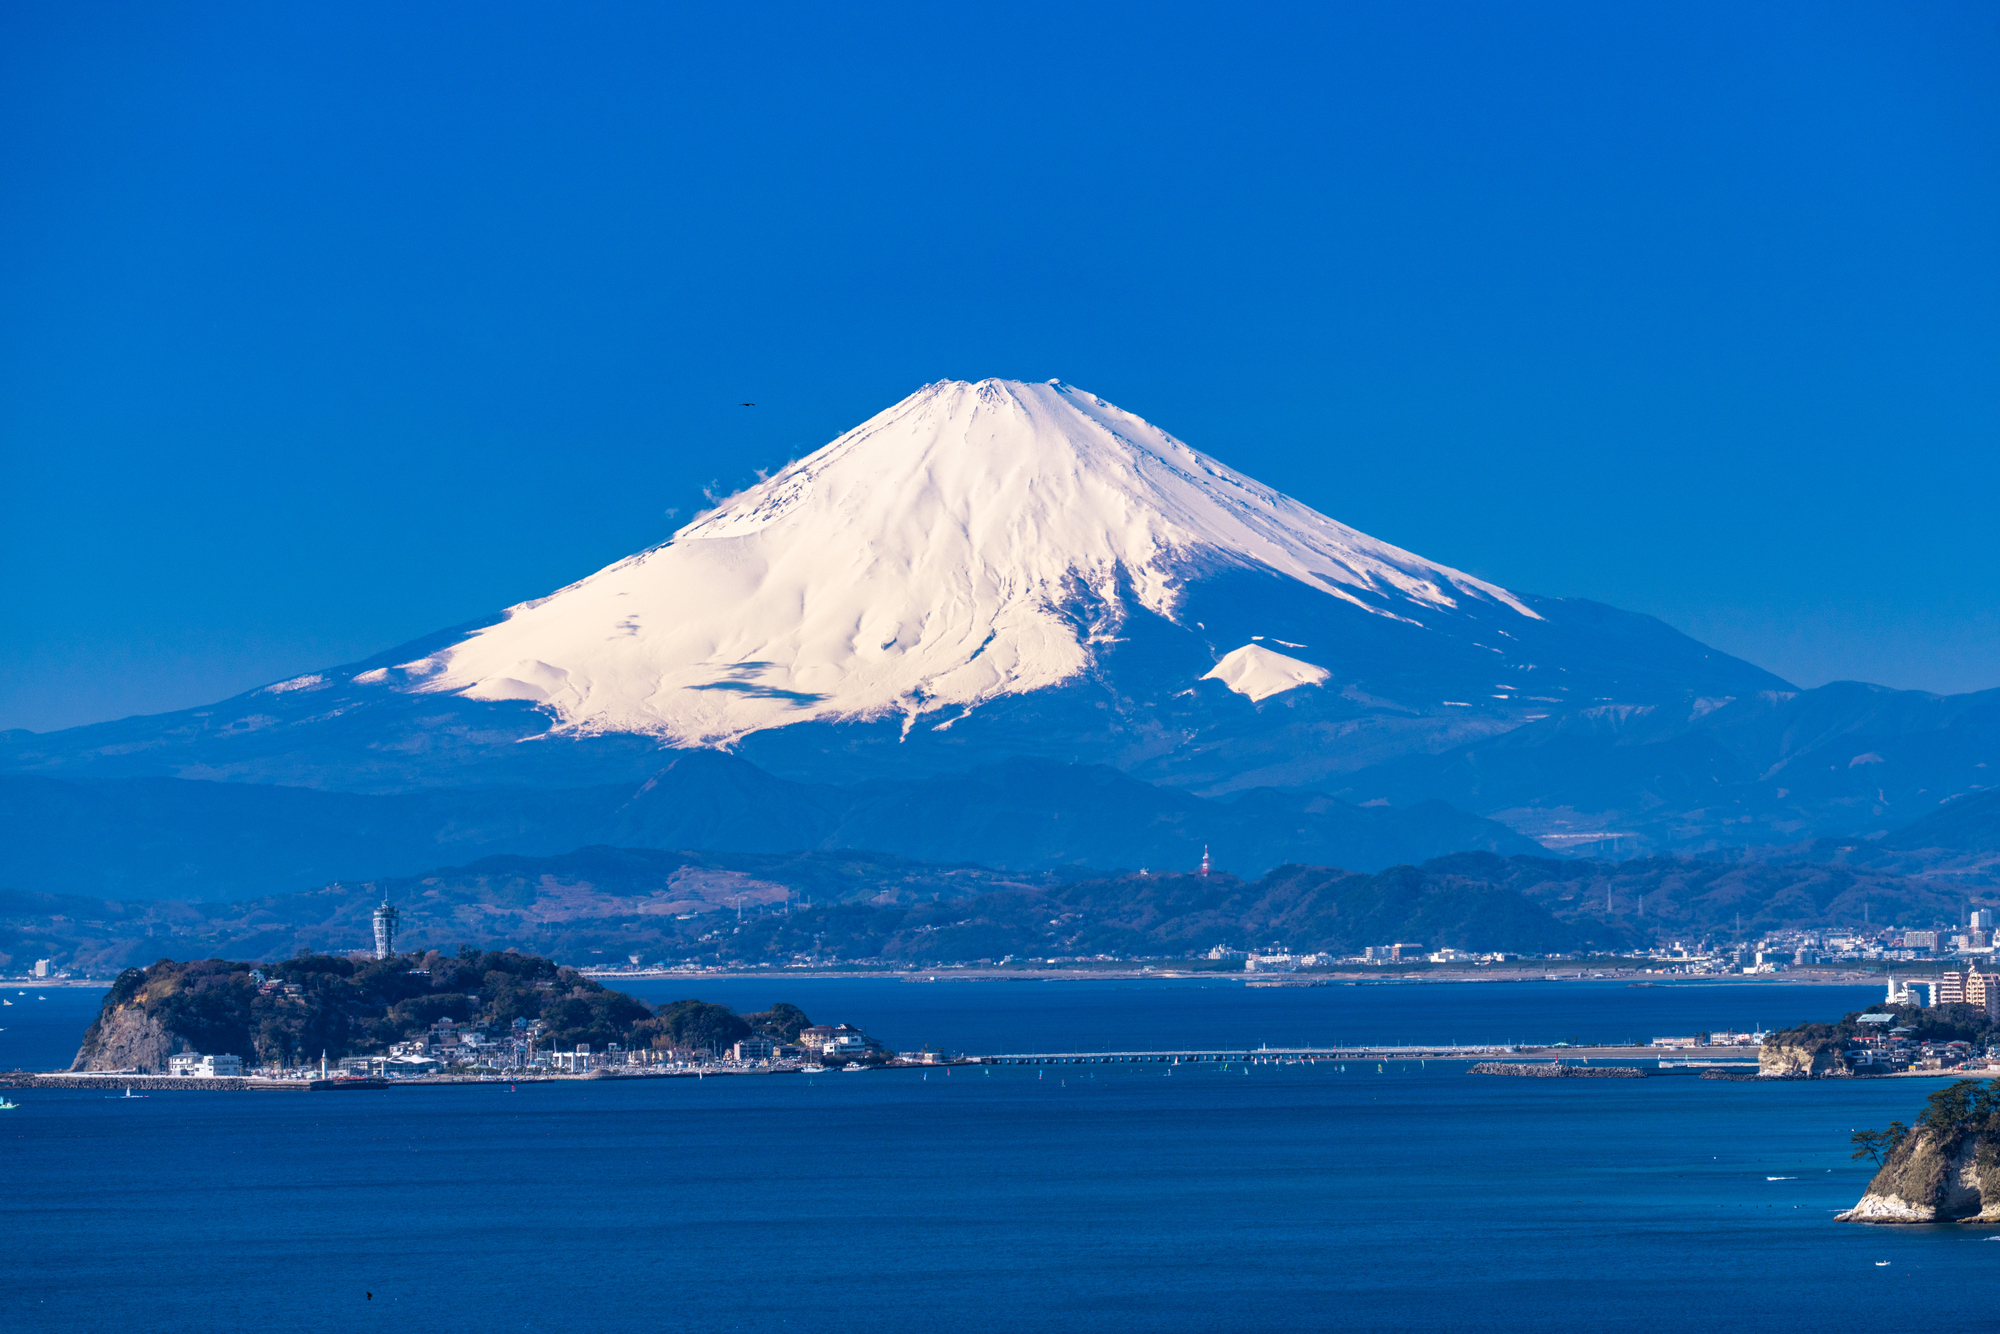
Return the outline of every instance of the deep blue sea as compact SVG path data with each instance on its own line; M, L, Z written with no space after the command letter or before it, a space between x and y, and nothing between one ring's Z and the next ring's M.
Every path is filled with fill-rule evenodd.
M1543 1081L1468 1076L1458 1063L1322 1066L1013 1068L476 1088L416 1088L352 1094L161 1094L132 1101L83 1092L17 1091L4 1117L7 1326L17 1330L1021 1330L1843 1330L1899 1324L1985 1329L2000 1248L1978 1229L1872 1229L1830 1221L1859 1195L1870 1169L1847 1159L1848 1131L1911 1116L1930 1082ZM893 1046L1010 1050L1349 1041L1603 1040L1834 1016L1875 999L1875 989L1574 983L1249 990L1238 984L805 981L778 979L664 988L650 1000L693 994L749 1009L791 999L818 1020L860 1022ZM100 993L29 991L0 1012L0 1066L64 1064Z

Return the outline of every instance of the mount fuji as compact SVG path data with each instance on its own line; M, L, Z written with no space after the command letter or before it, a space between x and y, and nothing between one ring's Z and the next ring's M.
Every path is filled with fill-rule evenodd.
M1618 835L1647 848L1695 847L1853 832L1858 820L1902 824L1980 782L2000 746L2000 705L1847 685L1804 691L1641 614L1507 589L1370 537L1247 477L1132 414L1065 383L988 380L929 385L645 550L539 599L360 662L284 680L204 708L41 734L0 734L0 780L99 785L78 830L159 779L409 798L397 846L549 852L580 832L632 828L629 804L660 810L659 783L715 812L710 824L670 823L684 847L739 845L763 802L816 814L794 829L760 829L758 847L830 846L853 835L855 809L924 811L923 784L979 772L971 786L1030 820L1094 819L1037 793L1113 789L1048 774L1087 765L1165 794L1117 799L1181 830L1174 857L1229 805L1243 838L1300 859L1347 856L1315 833L1443 799L1563 848ZM1368 846L1519 848L1517 833L1454 812ZM899 837L886 817L866 826L877 850L1007 862L1005 821L965 845ZM589 790L589 816L549 824L528 797ZM1045 865L1114 844L1022 835ZM51 788L30 795L40 826L67 800ZM288 815L332 830L350 815Z
M60 777L171 776L380 792L487 784L567 786L641 779L677 748L724 749L795 781L848 782L956 770L1017 756L1108 765L1135 777L1212 796L1254 787L1309 785L1398 757L1436 752L1578 709L1790 689L1782 680L1643 617L1589 602L1516 593L1365 535L1245 476L1134 415L1062 382L935 382L643 551L547 596L364 662L281 681L209 708L7 740L0 768Z
M983 382L933 384L683 529L670 541L508 613L506 620L403 670L433 689L480 699L526 699L547 707L562 733L644 732L679 746L732 745L755 733L806 722L894 720L903 738L919 727L945 732L984 704L1076 682L1100 667L1138 613L1188 628L1189 586L1223 572L1268 575L1372 617L1412 626L1474 603L1529 623L1543 618L1505 590L1367 537L1241 475L1131 414L1061 383ZM1244 644L1255 665L1215 677L1252 699L1278 692L1264 682L1323 683L1327 673L1267 647Z

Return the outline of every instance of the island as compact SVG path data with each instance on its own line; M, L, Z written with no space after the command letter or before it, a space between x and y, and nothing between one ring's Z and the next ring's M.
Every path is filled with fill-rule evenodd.
M654 1064L670 1058L719 1057L748 1042L766 1057L811 1025L804 1012L786 1003L749 1016L694 998L651 1008L566 966L527 954L462 947L452 956L433 951L376 958L301 953L278 963L164 960L124 971L110 987L70 1069L77 1072L192 1073L197 1056L209 1062L199 1073L344 1067L351 1074L424 1073L451 1067L490 1072L556 1066L576 1072L579 1053L588 1069L614 1064Z
M2000 1079L1985 1084L1962 1079L1932 1094L1913 1128L1893 1121L1887 1129L1854 1132L1855 1158L1868 1157L1880 1165L1862 1200L1837 1218L1874 1223L2000 1223Z

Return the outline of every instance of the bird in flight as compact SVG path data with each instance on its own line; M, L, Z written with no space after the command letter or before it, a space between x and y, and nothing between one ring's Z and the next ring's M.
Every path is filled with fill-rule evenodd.
M756 406L756 403L746 402L739 404L739 406L748 407L752 407Z

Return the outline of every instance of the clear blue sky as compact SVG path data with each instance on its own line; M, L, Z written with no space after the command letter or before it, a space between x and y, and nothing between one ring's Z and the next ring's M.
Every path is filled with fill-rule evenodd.
M0 19L0 725L43 729L194 704L380 649L552 589L668 534L713 484L731 490L938 377L1062 378L1103 395L1349 524L1516 588L1642 609L1807 686L1845 677L1951 692L2000 685L2000 78L2000 7L1989 4L1406 4L1214 7L9 4Z

